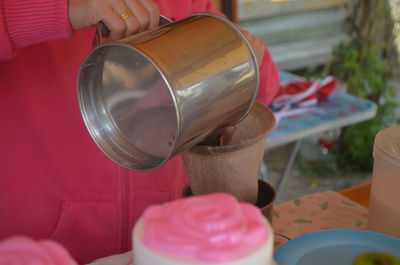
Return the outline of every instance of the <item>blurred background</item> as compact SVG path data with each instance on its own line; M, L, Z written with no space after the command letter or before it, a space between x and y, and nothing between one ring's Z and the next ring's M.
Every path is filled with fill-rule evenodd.
M303 195L329 190L339 191L370 181L373 163L372 148L375 135L382 128L400 124L400 70L399 66L400 36L400 0L228 0L215 0L215 6L233 21L262 39L268 47L280 71L293 73L302 78L313 80L331 75L338 81L338 89L361 98L369 100L376 104L376 116L368 121L310 136L303 140L290 173L278 194L278 203L293 199ZM263 170L267 180L273 184L277 182L292 151L293 144L287 144L268 150L265 155L266 166Z

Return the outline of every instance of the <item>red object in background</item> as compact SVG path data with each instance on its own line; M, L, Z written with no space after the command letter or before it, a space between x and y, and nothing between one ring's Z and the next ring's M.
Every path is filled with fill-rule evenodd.
M330 153L333 151L334 147L334 145L335 141L333 140L329 140L320 138L319 140L319 144L323 153L325 154Z
M323 79L303 81L295 81L284 84L280 86L278 93L272 104L274 107L279 108L290 105L307 106L313 105L317 104L318 100L325 98L332 94L336 90L337 82L333 77L329 76Z
M333 130L327 131L321 134L319 137L318 143L321 149L322 153L327 154L332 153L335 147L336 142L340 135L341 131L340 129L335 129Z

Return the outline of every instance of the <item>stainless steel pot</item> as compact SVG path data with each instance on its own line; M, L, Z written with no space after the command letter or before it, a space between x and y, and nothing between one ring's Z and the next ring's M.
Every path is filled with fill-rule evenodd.
M259 74L255 56L247 40L231 22L214 14L200 13L176 22L170 23L149 31L134 35L117 42L101 44L92 50L81 65L78 81L78 95L81 112L88 131L101 150L111 159L122 167L139 171L147 171L160 167L176 154L199 143L216 130L237 123L247 115L255 101L259 84Z

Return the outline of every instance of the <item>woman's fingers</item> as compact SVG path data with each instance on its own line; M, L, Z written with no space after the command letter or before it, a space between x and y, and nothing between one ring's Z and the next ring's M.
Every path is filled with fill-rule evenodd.
M137 28L128 31L126 35L129 35L146 30L149 28L150 21L150 17L149 14L140 1L136 0L125 0L126 5L130 8L130 10L135 18L137 22Z
M134 28L130 28L128 24L128 29L125 35L128 36L140 32L153 28L158 25L159 21L159 15L160 17L158 6L153 0L124 0L127 5L134 16L136 20L138 27ZM126 22L128 22L128 18Z
M153 0L140 0L141 3L148 13L150 18L149 29L151 29L158 26L159 25L160 15L159 7L157 3Z
M102 21L110 31L110 35L108 36L111 41L115 41L125 37L125 34L127 30L127 25L114 10L110 7L106 8L102 11L103 16L101 17L100 21Z
M141 26L138 21L138 16L137 18L136 14L127 3L122 0L106 0L109 5L118 17L118 19L126 25L125 31L122 37L125 37L135 33L140 32ZM110 28L111 32L113 31Z
M69 0L68 8L70 23L75 30L95 25L102 21L110 31L110 40L114 41L133 34L153 28L159 24L159 11L158 6L154 0Z
M151 0L107 0L109 4L112 8L118 14L120 18L126 25L126 31L124 36L126 37L131 35L137 33L147 30L153 27L153 23L158 22L159 17L159 13L157 4Z

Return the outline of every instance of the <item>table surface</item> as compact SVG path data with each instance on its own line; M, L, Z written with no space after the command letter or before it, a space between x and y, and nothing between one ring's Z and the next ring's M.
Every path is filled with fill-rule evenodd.
M306 233L322 230L331 229L366 229L367 215L367 208L361 205L338 192L326 192L309 195L274 206L273 225L275 236L275 251L289 240Z
M348 198L352 200L365 207L369 206L370 195L371 189L371 182L367 182L367 183L362 184L340 191L339 193Z
M350 125L373 118L376 114L376 105L374 102L367 100L358 98L342 91L337 90L330 98L318 103L315 107L325 110L324 113L308 113L287 117L280 119L274 131L267 137L266 150L302 139L309 136ZM285 72L281 72L281 82L287 82L300 79L299 77Z

